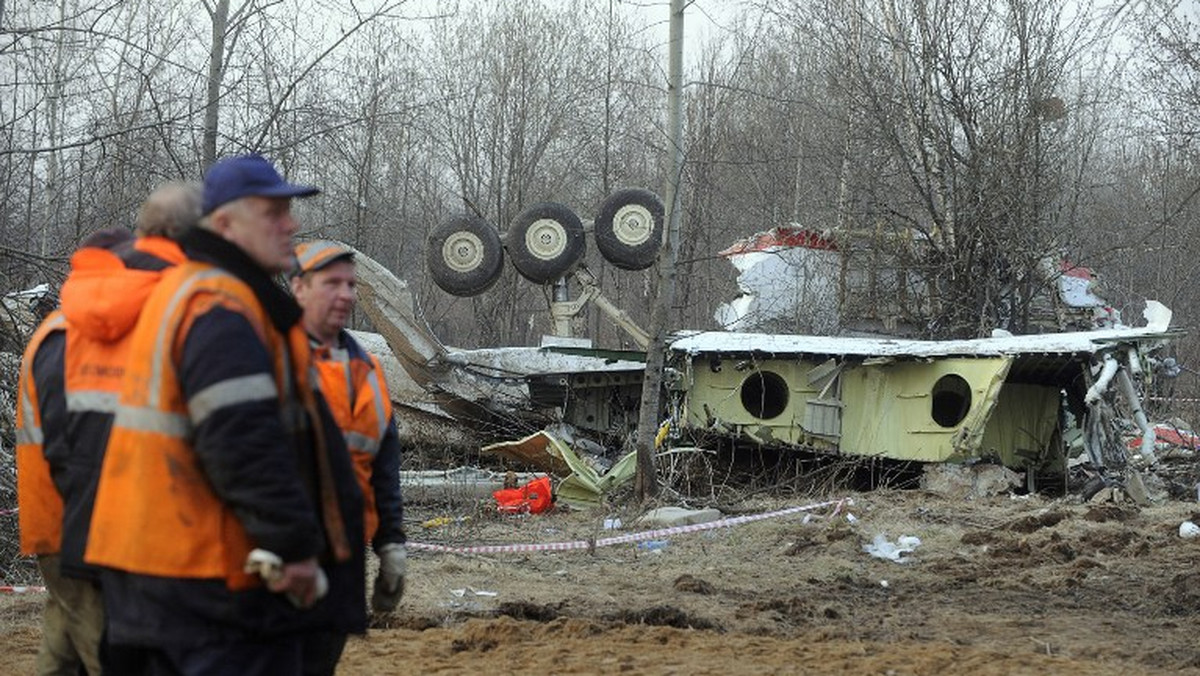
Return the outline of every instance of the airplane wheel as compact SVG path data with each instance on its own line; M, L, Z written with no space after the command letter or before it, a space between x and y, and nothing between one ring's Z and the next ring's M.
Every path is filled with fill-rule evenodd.
M665 207L655 193L642 189L631 188L617 191L604 200L599 207L595 222L594 231L597 247L604 258L619 268L630 270L641 270L649 267L654 263L663 240Z
M586 249L583 227L579 217L569 208L561 204L550 202L533 204L517 215L511 223L505 236L509 256L520 274L531 281L541 284L552 282L564 276L582 259Z
M433 232L428 240L427 261L434 282L444 291L457 296L473 296L488 290L499 278L503 263L503 247L498 232L482 218L464 214L452 217L442 222Z

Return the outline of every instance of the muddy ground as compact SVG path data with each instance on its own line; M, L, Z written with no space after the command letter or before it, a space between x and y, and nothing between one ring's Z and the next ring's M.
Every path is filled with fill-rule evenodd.
M757 498L723 506L728 515L752 514L846 496L854 503L836 517L826 508L724 528L671 536L656 550L629 544L574 551L476 554L414 552L403 607L391 617L376 617L368 636L350 640L339 674L462 673L854 674L1200 674L1200 539L1181 539L1178 525L1200 516L1198 504L1176 499L1140 509L1127 502L1085 503L1079 497L997 496L969 499L918 491L882 491L797 498ZM610 510L561 510L548 515L504 517L485 506L412 505L409 514L411 540L460 546L511 543L528 544L584 540L640 530L629 526L636 514ZM40 597L28 594L0 594L0 674L31 673L38 636ZM881 534L894 543L902 535L921 539L905 564L873 557L862 549ZM468 518L426 530L420 523L439 516ZM604 530L604 520L617 516L628 526L621 531Z

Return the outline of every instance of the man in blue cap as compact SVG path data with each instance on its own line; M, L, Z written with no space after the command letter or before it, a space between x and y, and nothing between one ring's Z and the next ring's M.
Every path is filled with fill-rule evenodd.
M205 175L201 223L178 237L189 260L167 272L148 299L132 336L133 344L101 473L85 559L105 569L102 585L108 612L108 650L105 668L109 673L238 674L301 674L303 638L317 632L363 633L366 625L362 501L344 441L310 377L311 356L298 305L271 278L292 267L292 237L298 228L290 209L293 198L317 195L317 188L289 183L262 156L248 155L220 160Z

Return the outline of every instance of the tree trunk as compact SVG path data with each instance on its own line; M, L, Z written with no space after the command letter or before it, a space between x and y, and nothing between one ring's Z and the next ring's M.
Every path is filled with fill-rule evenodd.
M219 99L224 70L225 38L228 26L229 0L217 0L215 8L210 14L212 30L211 35L209 72L208 73L203 133L202 166L207 167L214 163L216 158L216 143L219 120Z

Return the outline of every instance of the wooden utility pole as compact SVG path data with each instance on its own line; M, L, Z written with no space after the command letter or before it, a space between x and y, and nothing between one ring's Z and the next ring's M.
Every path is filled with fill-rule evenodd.
M658 493L658 485L655 461L655 439L660 423L659 418L665 350L665 340L675 293L676 262L678 258L681 215L680 185L684 158L682 128L682 79L684 0L671 0L670 7L668 93L668 147L671 153L669 173L665 190L667 227L665 247L659 253L656 268L657 299L652 309L650 328L651 339L647 351L647 362L642 391L636 442L637 456L635 486L637 499L644 502Z

